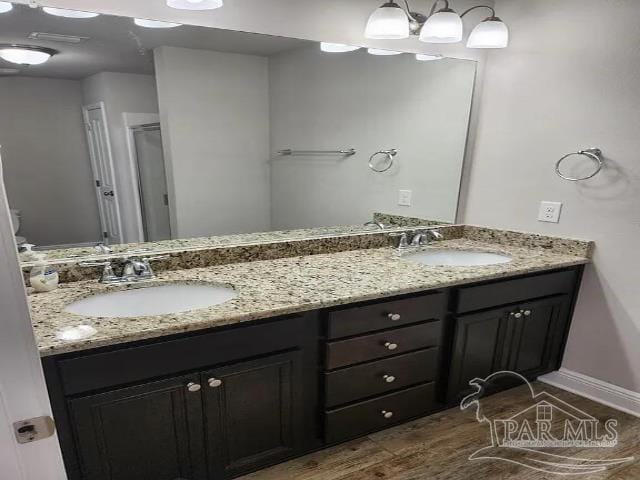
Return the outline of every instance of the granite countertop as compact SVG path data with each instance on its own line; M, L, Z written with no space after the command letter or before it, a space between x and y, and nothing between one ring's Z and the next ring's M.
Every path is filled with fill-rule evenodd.
M152 282L130 286L104 286L93 280L63 284L55 291L39 294L29 293L29 299L38 347L42 356L70 352L175 334L362 301L376 299L456 285L589 263L589 258L568 252L562 253L548 249L527 247L460 238L438 242L434 248L448 248L506 253L514 258L510 263L489 266L461 267L426 266L399 258L398 250L391 248L378 248L214 266L163 272ZM183 313L135 318L91 318L63 312L69 303L96 293L119 290L164 282L209 283L234 286L238 293L237 297L221 305ZM62 340L57 337L63 329L87 324L98 330L93 336L79 340Z

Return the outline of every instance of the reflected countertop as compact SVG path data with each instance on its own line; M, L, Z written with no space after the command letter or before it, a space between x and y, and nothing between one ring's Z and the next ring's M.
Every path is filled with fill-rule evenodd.
M336 253L294 257L162 272L153 283L174 282L207 282L234 286L238 293L237 297L225 303L208 308L183 313L135 318L90 318L64 312L65 307L74 301L92 295L126 287L101 285L94 280L63 284L53 292L39 294L29 293L29 300L38 347L42 356L71 352L182 333L276 316L451 286L589 263L590 259L575 252L461 238L437 242L433 248L449 248L504 253L514 258L510 263L486 266L462 267L427 266L402 259L395 248L378 248L347 251ZM91 337L79 340L61 340L60 331L81 325L93 327L97 331Z

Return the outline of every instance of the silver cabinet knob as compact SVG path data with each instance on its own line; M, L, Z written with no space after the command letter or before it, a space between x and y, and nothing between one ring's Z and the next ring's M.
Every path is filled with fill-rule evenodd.
M196 392L200 391L201 387L202 386L194 382L191 382L187 384L187 388L189 392Z
M386 383L393 383L396 379L396 377L392 375L385 374L382 378L384 379Z
M384 345L387 349L392 351L398 348L398 345L395 343L390 342L386 342Z
M522 318L523 314L520 312L518 312L514 314L514 316L517 320L518 319Z
M389 411L383 410L381 413L385 419L389 419L393 417L393 415L394 415L392 411Z
M390 313L386 316L392 321L398 321L401 319L401 315L396 313Z
M213 377L208 379L208 383L209 387L213 388L217 388L221 386L222 384L222 380L215 378L214 379Z
M530 316L532 312L529 310L525 310L524 313L525 316Z

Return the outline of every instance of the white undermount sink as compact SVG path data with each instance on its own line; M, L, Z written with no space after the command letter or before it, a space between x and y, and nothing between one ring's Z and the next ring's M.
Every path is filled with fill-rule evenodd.
M405 255L401 258L426 265L439 266L484 266L508 263L512 261L511 257L506 255L495 253L475 251L439 249L431 249Z
M77 301L70 304L65 308L65 312L91 317L105 317L120 318L139 317L178 313L205 308L221 304L234 298L238 295L232 288L214 285L196 284L170 284L142 287L94 295Z

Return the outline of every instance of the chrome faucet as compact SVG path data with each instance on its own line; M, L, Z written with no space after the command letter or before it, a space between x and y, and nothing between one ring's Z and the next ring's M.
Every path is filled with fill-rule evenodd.
M118 277L114 272L111 261L97 262L83 262L78 265L82 267L104 267L100 277L99 282L105 284L116 284L129 283L154 279L155 275L150 263L153 261L166 259L170 257L166 254L165 256L143 257L145 258L131 257L125 257L119 260L122 267L122 274Z
M383 223L378 221L373 220L368 222L367 222L363 225L366 226L375 226L382 230L386 228L384 224Z

